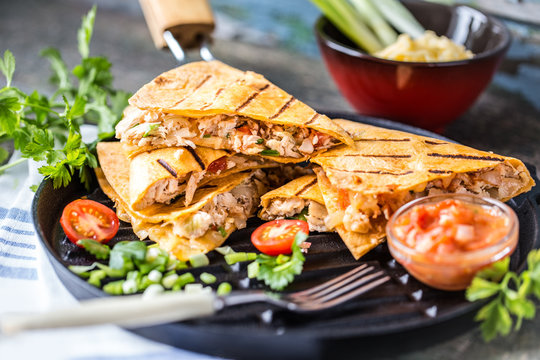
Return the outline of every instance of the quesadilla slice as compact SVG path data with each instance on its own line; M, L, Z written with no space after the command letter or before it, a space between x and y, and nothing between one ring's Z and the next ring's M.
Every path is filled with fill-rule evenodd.
M262 208L259 213L259 217L264 220L270 220L290 218L297 218L308 222L310 231L315 231L324 232L329 231L325 224L325 219L328 215L323 198L318 186L316 175L305 175L263 195L261 198L261 204Z
M261 75L251 72L244 72L217 61L190 63L164 73L140 89L129 101L131 106L126 109L123 120L116 127L117 136L122 142L138 146L164 147L175 146L201 146L232 151L248 155L258 155L282 162L302 162L312 156L340 143L352 145L352 140L340 126L268 81Z
M445 141L343 120L338 121L355 139L354 147L340 146L317 156L311 160L323 168L316 171L320 188L329 214L328 225L335 226L354 256L358 258L384 238L384 228L389 217L402 205L416 198L428 195L444 193L471 193L506 201L532 188L534 182L525 166L520 160L474 149Z
M115 202L118 216L121 220L130 222L136 235L141 239L149 238L180 259L185 260L195 253L205 253L221 245L234 230L244 228L248 218L255 214L259 204L260 196L269 190L269 176L259 169L232 174L228 176L214 179L197 189L189 206L185 205L182 196L169 204L155 203L143 210L135 210L129 204L129 186L130 180L128 163L124 153L106 151L110 143L97 147L101 168L96 168L96 174L102 190Z
M185 205L190 205L196 189L214 179L251 169L278 167L280 163L258 157L248 156L240 154L232 154L225 151L199 147L195 149L188 147L172 147L143 152L133 157L129 162L130 182L129 181L130 205L134 210L141 210L155 203L169 203L179 195L184 194ZM100 143L100 146L106 146L108 151L121 151L122 146L118 141L108 143Z

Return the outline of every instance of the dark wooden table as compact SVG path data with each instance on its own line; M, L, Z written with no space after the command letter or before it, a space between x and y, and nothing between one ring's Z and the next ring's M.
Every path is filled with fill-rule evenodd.
M14 54L18 63L13 83L27 91L38 89L42 91L48 91L49 64L38 56L40 50L48 45L61 49L66 61L72 65L78 62L76 31L80 23L80 18L90 7L91 1L50 0L46 1L32 0L5 1L0 1L0 53L9 48ZM518 84L513 90L493 84L487 89L470 110L448 127L442 134L461 143L481 149L519 158L540 168L540 92L535 94L528 93ZM90 53L104 55L112 61L115 78L115 86L133 92L160 73L177 65L171 54L154 48L137 2L110 1L96 1L100 5L96 22L96 27ZM258 72L300 99L322 111L353 111L339 94L319 57L303 55L285 50L278 46L261 46L218 36L211 48L217 58L235 67ZM476 329L455 338L439 345L426 344L425 350L401 355L401 359L533 359L539 356L540 317L533 321L525 321L521 331L488 344L484 343ZM523 65L540 68L540 51L534 50L529 55L506 60L499 71L507 76L515 76ZM398 340L389 338L389 345Z

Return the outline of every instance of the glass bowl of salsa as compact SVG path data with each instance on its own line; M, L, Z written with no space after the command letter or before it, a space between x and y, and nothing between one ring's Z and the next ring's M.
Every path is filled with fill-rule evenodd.
M477 272L483 268L511 254L515 249L518 239L519 222L515 213L511 208L498 200L467 194L440 194L421 198L404 205L390 218L386 230L389 250L394 258L416 279L432 287L443 290L463 290L468 286Z

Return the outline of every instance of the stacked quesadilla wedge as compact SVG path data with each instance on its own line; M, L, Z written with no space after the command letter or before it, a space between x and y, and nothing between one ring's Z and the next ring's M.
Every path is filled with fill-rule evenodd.
M259 205L260 196L269 190L269 175L259 170L249 170L235 173L222 177L213 178L195 191L190 205L185 205L183 196L168 204L154 203L140 210L135 210L130 204L130 184L134 179L130 175L129 162L122 151L118 151L119 142L101 142L97 148L100 165L96 172L101 189L114 201L120 219L131 223L135 234L141 239L149 238L181 260L186 260L194 254L205 253L221 245L234 230L245 227L246 220L254 214Z
M282 163L301 162L333 146L343 143L352 145L353 141L340 126L273 84L260 75L252 72L244 72L217 61L190 63L164 73L140 89L129 101L131 106L126 109L123 120L116 127L117 136L128 148L130 153L155 148L177 146L205 147L233 151L240 154L263 156Z
M416 198L427 195L452 192L461 193L472 193L505 201L531 189L534 183L526 167L520 160L477 150L464 146L444 141L352 122L341 120L337 122L352 135L355 140L354 146L341 146L314 157L311 161L321 166L316 171L319 185L329 216L327 224L330 228L335 228L356 259L383 241L385 234L385 226L388 219L400 206Z
M258 216L264 220L269 220L291 218L297 218L308 222L310 231L326 232L328 230L325 224L325 220L328 215L323 198L318 185L316 175L305 175L263 195L261 198L261 209Z

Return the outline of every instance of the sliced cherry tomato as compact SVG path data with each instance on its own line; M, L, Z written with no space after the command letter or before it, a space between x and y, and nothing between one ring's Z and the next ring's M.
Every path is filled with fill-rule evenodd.
M299 231L309 234L309 226L306 221L296 220L273 220L258 227L251 235L251 241L258 250L268 255L274 256L281 254L290 254L293 241L296 235Z
M227 169L227 158L228 157L224 156L212 162L207 168L207 172L214 174L224 170Z
M100 242L107 242L116 235L119 227L119 219L113 210L95 201L82 199L78 199L70 203L64 208L60 222L63 229L70 241L76 244L78 240L90 238Z

